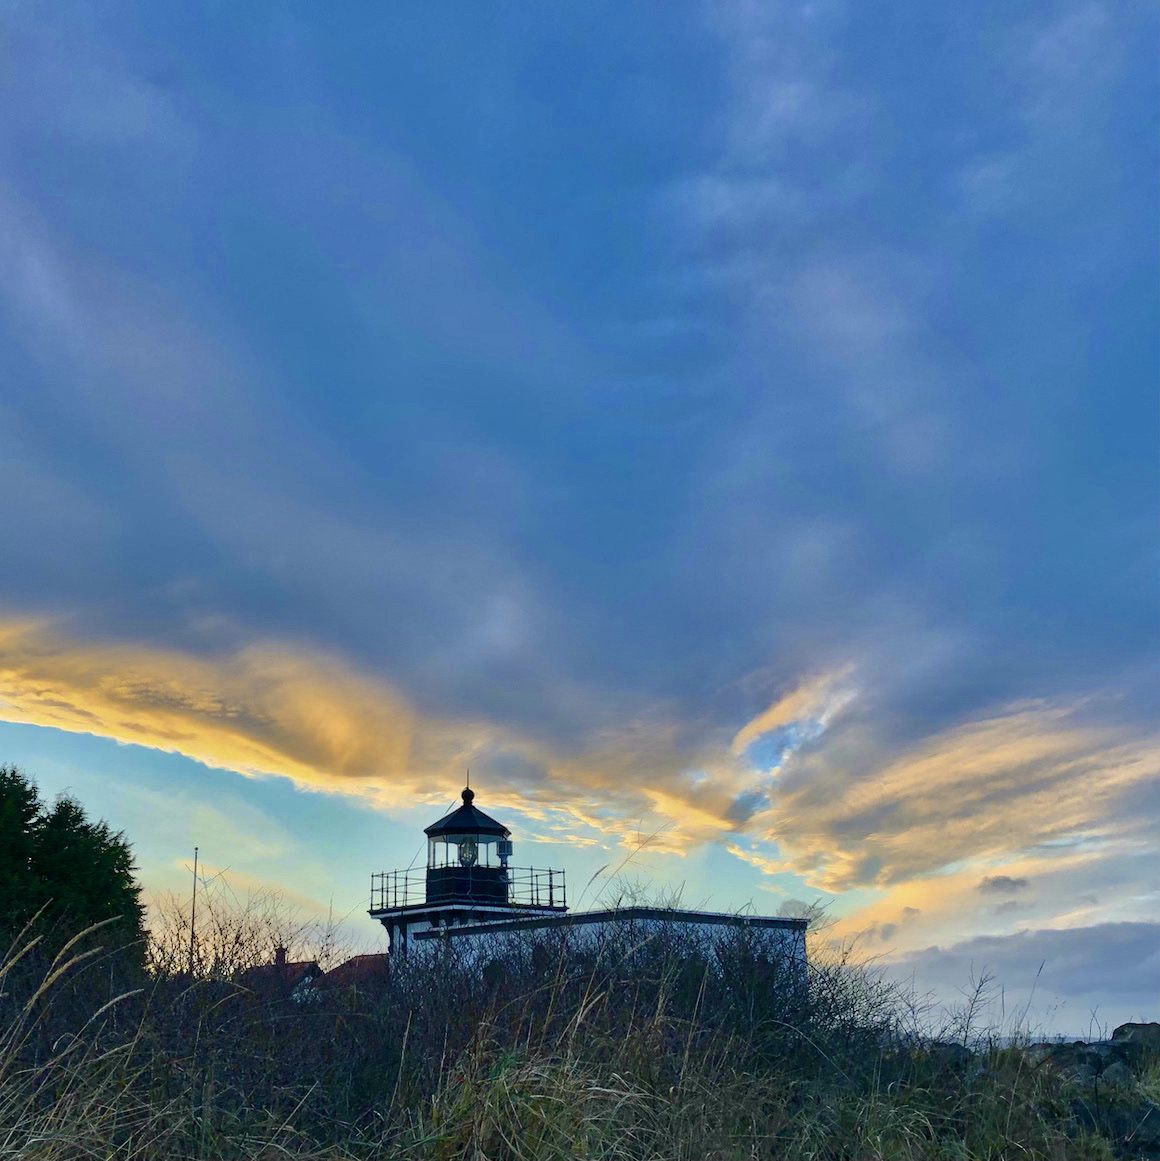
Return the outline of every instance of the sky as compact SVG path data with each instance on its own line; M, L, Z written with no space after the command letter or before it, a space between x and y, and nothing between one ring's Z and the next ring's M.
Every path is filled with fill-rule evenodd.
M1089 1L865 4L853 0L345 5L5 2L0 31L0 748L52 797L69 792L131 840L147 894L187 889L192 851L240 892L277 888L309 913L338 913L370 945L378 936L365 911L369 873L421 861L421 829L452 806L469 770L479 805L511 826L518 864L563 867L579 907L634 893L715 909L789 914L820 903L829 931L941 998L994 973L1008 1008L1061 1033L1160 1015L1160 734L1157 730L1158 285L1156 5Z

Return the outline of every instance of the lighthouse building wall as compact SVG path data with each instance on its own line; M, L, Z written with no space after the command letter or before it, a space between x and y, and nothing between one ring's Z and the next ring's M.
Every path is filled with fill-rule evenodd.
M650 946L667 946L676 954L719 958L740 941L784 965L787 983L795 986L805 984L807 964L804 920L637 907L530 919L519 919L434 929L415 933L408 945L423 954L451 952L478 966L524 953L531 947L543 948L541 953L589 956L607 950L622 955Z

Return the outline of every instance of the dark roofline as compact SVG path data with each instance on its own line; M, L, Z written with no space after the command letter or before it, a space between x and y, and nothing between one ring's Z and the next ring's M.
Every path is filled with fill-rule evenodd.
M542 913L547 914L567 911L566 905L549 905L503 902L470 902L450 900L434 903L420 903L367 911L367 915L377 920L389 917L415 918L422 913L469 912L495 912L507 914L529 913L533 915Z
M656 907L635 906L552 916L519 918L416 933L414 937L417 941L444 937L557 928L627 920L653 920L661 922L783 930L805 933L809 920L802 918L774 917L708 912Z
M388 953L368 953L351 957L323 974L317 982L321 988L342 987L377 981L390 975L391 957Z
M307 981L317 980L323 974L316 960L254 965L244 970L238 977L237 981L241 986L251 990L268 990L270 985L293 990Z
M474 793L467 787L462 793L462 804L439 820L426 828L424 833L430 837L446 834L484 834L508 839L511 833L508 828L473 805Z
M241 974L245 975L251 973L284 974L302 973L312 968L320 970L317 960L305 960L303 961L290 961L280 964L276 963L257 964L245 969Z

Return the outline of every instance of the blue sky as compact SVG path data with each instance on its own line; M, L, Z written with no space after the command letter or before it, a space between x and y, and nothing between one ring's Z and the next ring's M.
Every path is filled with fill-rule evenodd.
M1103 1012L1155 1015L1157 786L1157 252L1155 6L1089 2L1024 5L709 4L353 5L324 15L306 5L4 5L0 177L0 755L127 830L150 890L177 887L192 844L244 884L277 884L306 906L358 912L369 871L409 862L419 828L452 800L470 764L481 801L510 822L527 862L562 864L577 883L606 863L692 902L771 909L824 898L845 934L942 986L952 967L984 954L1016 990L1036 949L1086 948L1078 968L1060 973L1052 1019L1087 1023L1095 979L1109 981ZM1151 947L1135 976L1104 972L1127 948Z

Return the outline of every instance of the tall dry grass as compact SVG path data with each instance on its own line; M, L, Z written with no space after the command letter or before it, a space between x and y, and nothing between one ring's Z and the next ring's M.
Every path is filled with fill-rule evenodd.
M92 931L48 963L38 959L36 943L16 943L0 967L0 1155L43 1161L100 1157L164 1161L192 1158L392 1158L437 1161L553 1161L566 1158L687 1159L895 1159L1111 1158L1113 1142L1077 1120L1074 1087L1058 1070L1033 1066L1021 1048L977 1042L971 1051L923 1035L921 1011L907 995L849 959L814 963L804 990L776 945L752 933L732 932L709 947L678 927L648 930L626 923L598 947L577 948L561 936L498 939L485 956L467 957L439 947L412 957L378 988L323 990L307 1002L247 990L222 959L207 958L194 976L154 955L152 970L133 978L91 945ZM236 963L269 957L267 948L249 948Z

